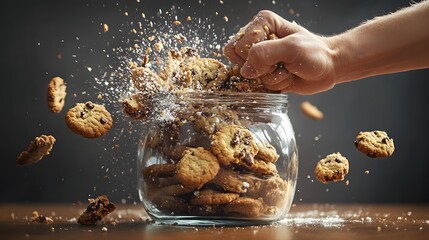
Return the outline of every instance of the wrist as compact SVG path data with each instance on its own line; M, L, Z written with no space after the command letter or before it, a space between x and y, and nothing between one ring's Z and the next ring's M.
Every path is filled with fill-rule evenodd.
M329 51L333 66L333 72L334 80L335 84L346 82L352 80L350 75L351 71L350 66L351 59L349 55L350 55L351 43L348 39L348 37L343 35L337 35L326 38L327 43L331 51Z

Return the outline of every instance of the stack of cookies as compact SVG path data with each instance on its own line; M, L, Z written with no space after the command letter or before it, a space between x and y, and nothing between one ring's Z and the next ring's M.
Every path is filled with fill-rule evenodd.
M147 148L152 144L153 150L158 159L162 159L166 162L152 164L142 169L145 186L145 193L147 198L157 210L165 214L208 216L220 216L252 218L279 214L286 203L288 182L281 178L274 163L279 159L276 149L268 143L258 143L251 131L241 125L225 125L210 136L203 132L195 132L194 137L204 146L196 146L195 142L185 147L178 142L158 141L158 145L154 145L149 139ZM181 151L179 158L170 155L173 152L177 154ZM176 146L176 151L170 150ZM201 123L201 119L195 123ZM167 142L168 147L163 145Z

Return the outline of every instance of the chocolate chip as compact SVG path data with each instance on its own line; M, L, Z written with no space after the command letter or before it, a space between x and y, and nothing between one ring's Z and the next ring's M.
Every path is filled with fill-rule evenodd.
M188 49L187 47L184 54L189 57L194 56L195 56L196 52L197 52L196 49L188 47Z
M108 123L107 122L106 118L102 117L101 116L100 123L104 124Z
M201 115L205 117L210 117L214 116L214 114L209 112L202 112Z
M335 158L335 162L340 163L342 162L339 158Z
M252 166L254 164L254 160L251 154L248 154L246 153L243 159L244 161L248 166Z
M80 113L80 117L83 118L83 117L86 113L87 112L83 111Z
M86 102L85 105L88 109L93 109L95 107L92 102Z
M45 223L47 222L47 220L45 216L43 215L39 215L39 221Z
M382 143L385 144L387 144L390 139L387 137L386 137L382 139Z
M358 147L358 142L360 141L356 140L354 142L355 147Z
M239 130L235 132L232 140L231 141L230 145L233 147L237 146L240 143L241 131Z

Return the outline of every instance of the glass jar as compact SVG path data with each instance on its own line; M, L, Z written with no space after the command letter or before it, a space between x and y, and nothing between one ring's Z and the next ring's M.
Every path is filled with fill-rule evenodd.
M163 97L157 103L159 116L148 122L138 146L138 185L139 195L146 211L156 222L167 224L192 225L246 225L270 223L283 218L288 213L294 197L298 167L298 157L294 131L287 113L287 95L262 93L223 93L192 93Z

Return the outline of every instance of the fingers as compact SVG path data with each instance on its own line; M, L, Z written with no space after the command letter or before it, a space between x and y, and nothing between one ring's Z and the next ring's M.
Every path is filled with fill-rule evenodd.
M279 91L285 89L286 89L293 84L295 76L283 68L279 68L274 71L260 77L265 88L269 90Z
M329 84L331 83L325 84L326 83L320 84L315 84L311 82L307 81L306 81L295 76L295 78L292 84L291 85L280 90L282 93L289 92L303 95L307 95L314 94L326 91L333 88L335 84Z
M310 90L309 90L308 86L301 81L294 81L292 84L281 89L274 89L276 90L280 90L281 93L294 93L304 95L308 95L314 93Z
M251 49L254 44L266 40L268 35L273 33L282 38L300 30L301 29L297 24L289 22L273 12L266 10L262 10L247 25L240 29L238 33L232 37L224 48L224 55L232 62L241 66L247 59L249 50Z
M259 12L255 18L261 18L265 20L266 28L267 34L274 33L280 38L282 38L299 31L303 29L300 26L294 22L290 22L273 12L267 10L263 10Z
M249 49L253 46L254 43L257 43L267 39L267 35L262 26L257 22L253 21L241 29L235 36L230 39L228 43L224 48L224 55L232 62L241 66L247 58L248 53Z
M232 63L237 64L240 66L242 66L245 61L245 60L240 57L236 52L236 45L239 40L244 36L245 32L246 29L248 25L246 25L240 29L238 33L231 37L226 46L224 47L223 52L224 54Z
M241 59L246 60L250 49L255 43L258 43L263 41L267 39L267 34L263 28L263 25L258 21L254 21L249 24L245 30L244 34L239 40L235 42L235 52L237 55L241 57Z
M231 43L232 44L227 44L224 48L223 52L224 54L232 63L237 64L240 66L242 66L243 65L245 61L238 55L235 52L235 46Z
M269 73L272 71L272 66L282 62L285 63L293 62L299 54L299 50L293 46L295 44L291 42L290 36L285 38L267 41L265 41L255 44L250 50L248 54L247 60L241 69L241 75L246 78L256 78Z

